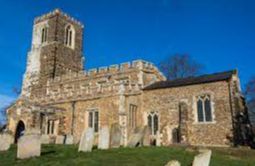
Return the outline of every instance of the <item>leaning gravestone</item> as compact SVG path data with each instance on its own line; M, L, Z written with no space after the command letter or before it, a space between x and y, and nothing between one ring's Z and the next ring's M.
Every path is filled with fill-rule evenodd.
M84 130L81 137L78 151L81 152L79 151L87 152L91 152L93 147L94 139L94 130L91 128L86 129L88 130Z
M41 144L50 144L50 136L48 135L45 134L41 135Z
M69 134L70 135L66 135L65 140L65 144L70 145L74 144L73 136Z
M116 123L112 125L110 133L110 147L113 148L119 148L121 143L121 130L119 124Z
M98 149L109 149L110 139L110 135L108 126L104 126L99 132L99 138Z
M143 143L143 146L150 146L150 128L147 126L145 126L144 129Z
M0 151L5 151L9 150L10 147L13 142L13 138L10 134L4 133L2 134L0 134Z
M199 150L200 154L196 155L193 162L192 166L209 166L210 162L210 160L212 152L211 150Z
M41 152L41 144L40 135L38 134L34 134L30 133L32 134L26 134L18 139L17 158L22 159L38 156L40 156Z
M64 141L65 137L61 135L56 136L56 139L55 144L64 144Z
M140 127L137 127L133 133L132 133L130 138L128 142L128 145L126 146L131 147L135 147L142 144L142 142L144 135L144 128Z

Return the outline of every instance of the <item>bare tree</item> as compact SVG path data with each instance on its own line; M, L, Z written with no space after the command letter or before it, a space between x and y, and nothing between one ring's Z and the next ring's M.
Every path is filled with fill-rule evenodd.
M160 62L160 68L166 76L168 80L170 80L179 78L183 78L193 76L200 74L203 68L203 65L193 60L189 55L185 54L177 54L170 56L166 59L164 61Z
M251 78L246 85L245 90L245 94L246 98L249 111L250 117L250 119L254 125L255 123L255 76Z

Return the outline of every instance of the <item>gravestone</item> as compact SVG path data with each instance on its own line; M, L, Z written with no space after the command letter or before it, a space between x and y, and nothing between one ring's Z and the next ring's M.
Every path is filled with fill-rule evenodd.
M128 142L128 145L126 146L131 147L135 147L142 144L143 139L144 135L144 128L141 127L137 127L133 133L132 133L130 138Z
M151 145L150 142L150 128L147 126L145 126L144 129L143 145L144 146L150 146Z
M173 161L169 161L165 166L181 166L180 162L176 160L171 160Z
M56 139L55 144L64 144L64 141L65 137L61 135L56 136Z
M70 145L74 144L73 136L69 134L70 135L66 135L65 140L65 144Z
M110 141L110 135L108 126L104 126L104 128L103 126L101 130L100 128L99 134L98 149L109 149Z
M24 135L18 139L17 154L17 158L22 159L33 157L40 156L41 152L41 142L40 135L38 134L26 134Z
M161 135L159 131L157 131L156 136L156 146L161 146Z
M110 133L110 147L113 148L119 148L121 143L121 130L119 124L116 123L112 125Z
M78 151L81 152L79 151L87 152L91 152L93 147L94 139L94 130L91 128L86 129L88 130L84 130L81 137Z
M50 144L50 136L45 134L43 135L41 135L41 144Z
M10 147L13 142L13 138L10 134L4 133L2 134L0 134L0 151L5 151L9 150Z
M199 150L200 154L196 155L193 161L193 162L192 166L209 166L212 152L213 151L209 150L203 149L205 150Z

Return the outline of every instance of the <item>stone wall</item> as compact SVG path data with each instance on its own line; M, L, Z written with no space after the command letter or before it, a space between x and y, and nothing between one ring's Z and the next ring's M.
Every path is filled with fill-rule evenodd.
M209 83L179 87L146 91L142 94L143 98L143 112L157 111L159 113L160 125L159 129L162 136L163 144L167 145L172 143L172 129L179 127L179 105L182 101L188 105L188 115L187 126L188 134L187 143L194 145L210 145L229 146L230 142L227 138L228 136L232 136L232 119L230 103L229 89L228 82L224 81L219 82ZM202 95L204 94L209 94L212 98L213 118L213 122L203 123L197 122L196 101L196 96Z

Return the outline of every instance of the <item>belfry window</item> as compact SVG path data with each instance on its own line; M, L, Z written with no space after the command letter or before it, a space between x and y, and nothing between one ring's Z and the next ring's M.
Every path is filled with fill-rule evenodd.
M149 113L147 119L148 117L148 125L150 129L151 133L151 135L156 135L158 130L159 130L159 118L157 113L155 112L151 112Z
M48 29L49 28L45 27L43 29L42 27L41 36L41 43L43 43L47 42L48 33Z
M65 30L65 45L69 47L74 48L75 34L74 28L70 25L68 25Z
M212 108L211 99L210 95L204 95L202 96L198 96L197 99L197 117L198 122L212 122Z
M95 129L94 130L94 132L98 132L99 124L99 112L96 110L90 110L88 113L88 127Z

